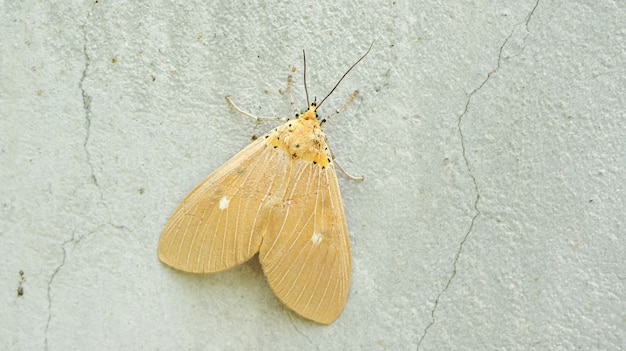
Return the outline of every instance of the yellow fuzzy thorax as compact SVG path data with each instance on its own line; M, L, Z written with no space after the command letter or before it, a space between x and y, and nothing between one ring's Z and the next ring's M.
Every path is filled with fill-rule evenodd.
M293 160L301 160L313 163L325 168L330 162L329 151L324 134L317 119L316 111L317 107L315 103L312 103L307 110L300 115L294 120L289 120L269 133L266 137L267 144L280 149L290 155Z

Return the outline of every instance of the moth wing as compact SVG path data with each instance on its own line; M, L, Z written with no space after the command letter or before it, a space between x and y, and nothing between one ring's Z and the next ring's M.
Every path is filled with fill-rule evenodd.
M286 170L277 168L272 160L277 153L260 138L248 146L208 176L189 193L172 215L163 232L158 247L159 258L164 263L179 270L196 273L207 273L223 271L246 261L259 251L264 229L268 223L269 207L266 203L276 184L274 180Z
M259 256L266 277L273 291L285 305L304 317L323 324L330 324L339 316L346 302L350 283L351 261L349 238L341 198L334 167L331 163L325 168L310 163L296 160L287 184L284 198L281 204L273 207L265 236L261 245Z

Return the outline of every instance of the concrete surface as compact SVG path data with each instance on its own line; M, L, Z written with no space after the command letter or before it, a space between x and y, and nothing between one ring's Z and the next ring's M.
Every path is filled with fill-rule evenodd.
M426 1L269 3L228 1L146 2L122 1L3 1L0 10L1 45L0 136L0 350L277 350L617 350L626 348L626 229L625 225L626 145L626 4L622 1ZM181 199L204 177L273 124L256 125L227 106L226 95L256 115L289 115L286 78L295 67L295 96L300 108L306 104L302 87L302 48L307 50L310 95L322 97L375 38L374 48L324 105L322 113L339 106L355 88L362 93L344 113L324 126L338 159L350 172L367 177L361 184L339 174L353 250L353 271L350 295L343 314L329 327L310 322L284 308L267 286L256 258L234 270L214 275L188 275L167 268L158 261L156 247L163 226Z

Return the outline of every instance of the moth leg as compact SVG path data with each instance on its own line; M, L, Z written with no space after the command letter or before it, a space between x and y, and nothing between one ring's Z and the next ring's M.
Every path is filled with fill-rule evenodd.
M319 124L320 124L321 127L327 120L343 111L354 99L360 93L356 89L353 93L344 104L329 115L321 120Z
M356 181L363 181L365 177L361 176L354 176L350 174L342 167L340 163L338 163L336 159L333 158L335 163L342 172L349 178Z
M288 86L287 84L288 94L290 99L290 103L292 108L293 114L294 116L298 116L299 114L298 110L296 108L293 95L292 82L292 77L293 76L289 75L287 80Z
M330 145L328 145L329 150L331 157L333 161L344 174L349 178L356 181L363 181L365 177L361 176L354 176L348 173L335 158L334 154L330 148Z
M285 118L273 117L259 117L252 114L243 110L236 105L229 96L226 96L226 99L229 104L231 104L234 109L240 113L251 118L255 119L255 120L257 124L261 121L285 121L289 120Z

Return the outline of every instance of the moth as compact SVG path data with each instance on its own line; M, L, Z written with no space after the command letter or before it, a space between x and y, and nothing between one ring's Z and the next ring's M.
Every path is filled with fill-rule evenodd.
M349 292L351 268L350 241L335 169L337 165L347 176L359 180L363 178L352 177L335 161L321 127L328 119L343 110L357 95L356 90L345 104L324 119L319 119L317 110L345 77L371 50L372 44L366 53L350 67L327 96L320 103L307 101L308 108L293 119L282 119L284 123L258 138L208 176L187 195L166 224L158 246L159 259L165 264L179 270L195 273L214 273L227 270L248 260L257 253L264 273L274 293L287 307L306 318L322 324L331 324L342 312ZM278 119L257 117L237 107L227 96L227 101L239 112L257 120ZM291 92L292 80L289 76L288 85L292 107L295 106ZM304 83L306 92L306 57L304 63Z

